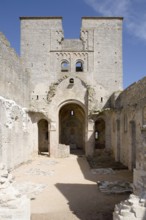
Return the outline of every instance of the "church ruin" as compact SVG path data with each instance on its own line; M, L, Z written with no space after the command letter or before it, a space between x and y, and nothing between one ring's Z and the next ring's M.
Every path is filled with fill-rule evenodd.
M145 159L146 137L146 77L123 90L122 83L123 74L122 67L122 23L123 19L120 17L83 17L81 26L80 39L64 39L61 17L21 17L21 56L18 57L2 33L0 35L0 70L1 74L0 83L0 160L7 165L8 169L12 169L24 162L28 161L34 153L48 152L50 157L67 157L74 150L82 149L86 156L93 156L96 151L101 151L104 149L112 152L116 161L120 161L131 170L134 170L134 183L136 192L140 192L143 186L145 191L146 164Z

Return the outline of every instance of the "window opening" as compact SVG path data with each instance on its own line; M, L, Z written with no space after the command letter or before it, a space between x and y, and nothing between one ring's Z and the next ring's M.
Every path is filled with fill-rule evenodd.
M69 83L72 84L74 83L74 79L72 78L70 78Z
M68 61L63 61L61 64L61 71L64 72L68 72L69 70L69 65Z
M83 72L83 63L80 61L79 60L76 64L76 72Z
M97 141L98 137L98 131L95 131L95 138Z
M70 112L71 117L72 116L74 116L74 111L72 109Z

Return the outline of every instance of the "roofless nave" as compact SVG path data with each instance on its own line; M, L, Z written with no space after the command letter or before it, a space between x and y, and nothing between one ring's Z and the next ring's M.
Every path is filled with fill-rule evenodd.
M96 152L111 151L114 156L116 161L120 161L130 169L134 171L134 183L138 192L143 184L145 173L145 140L146 132L145 128L146 122L146 80L145 78L122 91L122 23L123 19L120 17L83 17L81 26L80 39L64 39L61 17L21 17L21 57L17 56L3 35L4 34L0 34L0 56L1 60L0 65L1 76L0 85L1 104L0 111L1 120L0 129L0 158L3 163L7 164L8 168L12 169L20 164L29 160L34 153L43 152L48 152L50 157L68 157L71 151L75 149L82 149L86 156L93 156Z

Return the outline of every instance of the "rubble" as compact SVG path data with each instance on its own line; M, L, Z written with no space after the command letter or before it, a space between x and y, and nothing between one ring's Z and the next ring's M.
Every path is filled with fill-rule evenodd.
M98 175L102 174L100 175L105 174L115 174L114 170L111 168L99 168L97 169L91 169L92 174L100 174Z
M48 185L35 183L29 182L25 182L21 183L14 183L13 186L22 194L28 195L26 196L31 199L35 199L36 195L38 195L38 193L42 192L46 187Z
M128 182L118 181L111 182L107 181L98 181L97 183L100 191L104 193L108 193L109 194L113 193L117 194L121 193L120 194L122 193L133 192L132 184Z
M6 220L4 219L11 220L30 220L30 201L25 195L21 195L19 191L14 188L12 184L13 180L13 179L12 175L8 172L7 167L3 164L1 162L0 167L0 220Z
M113 215L113 220L142 220L146 219L146 196L144 192L144 195L142 197L131 194L128 199L115 206L115 209Z
M25 173L28 174L42 176L52 176L54 174L54 170L49 170L45 171L39 168L32 168L30 169Z

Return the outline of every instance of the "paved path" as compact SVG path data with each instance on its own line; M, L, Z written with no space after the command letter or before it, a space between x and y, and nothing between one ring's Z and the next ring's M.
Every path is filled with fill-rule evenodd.
M112 219L112 212L114 208L114 204L118 203L128 197L127 195L108 195L101 193L98 189L97 185L97 181L102 180L108 180L110 181L127 179L131 181L132 174L128 171L117 171L116 174L112 174L102 175L92 174L87 161L85 157L81 156L72 155L68 158L62 159L54 159L44 156L38 156L30 163L25 164L16 169L13 173L18 184L25 185L26 189L23 189L30 192L28 194L31 199L31 206L32 220L100 220L108 220ZM27 182L30 184L27 187Z

